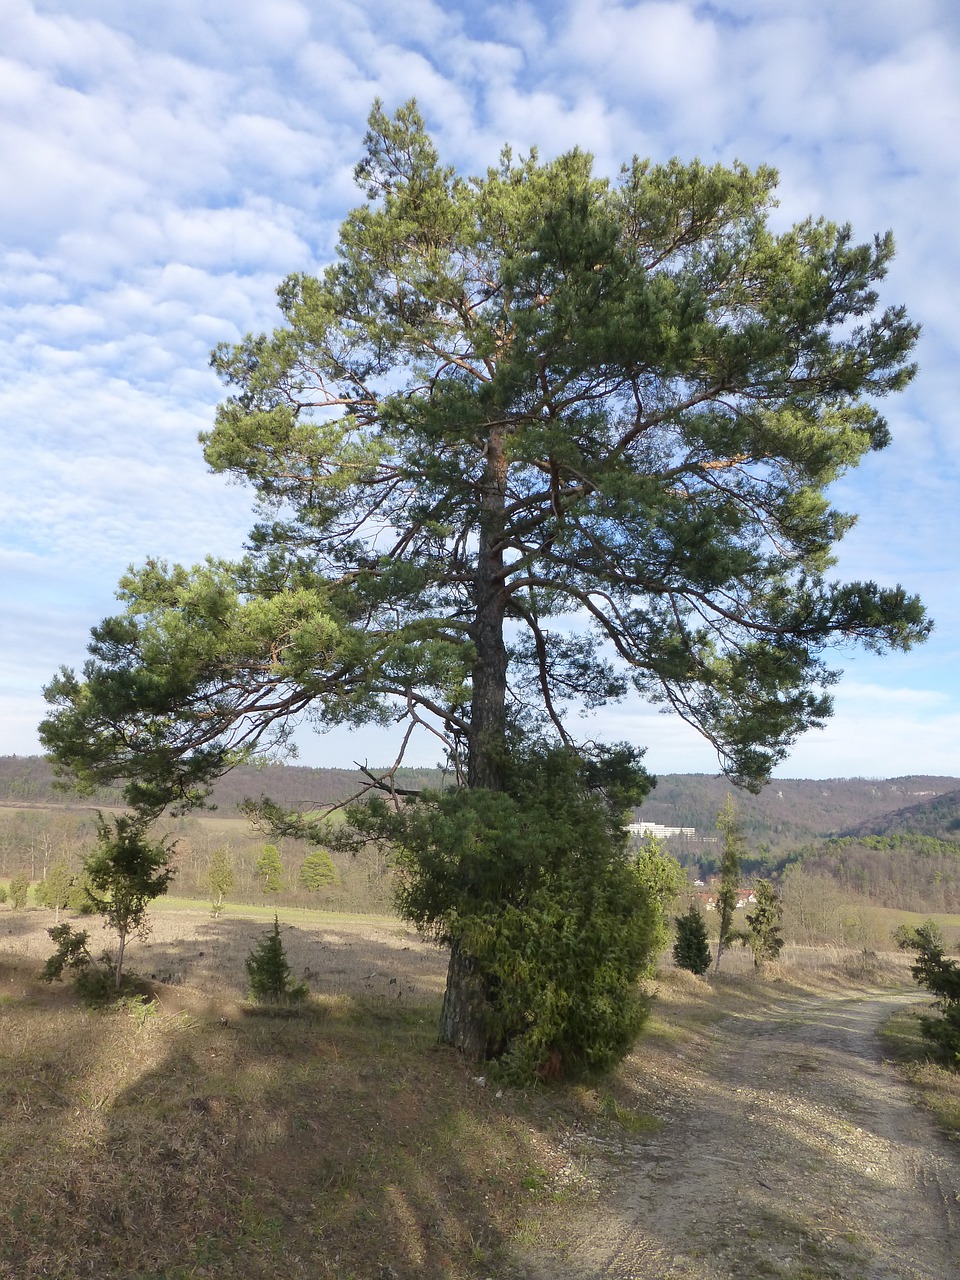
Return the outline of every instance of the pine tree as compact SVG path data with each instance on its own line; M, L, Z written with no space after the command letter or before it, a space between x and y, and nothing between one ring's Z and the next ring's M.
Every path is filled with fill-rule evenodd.
M259 517L241 563L206 560L191 569L151 559L122 578L123 611L95 627L83 673L62 670L45 692L54 709L39 733L60 768L89 788L123 778L125 801L154 811L201 802L214 779L246 756L284 744L296 723L425 725L441 739L458 781L477 791L505 792L515 723L584 754L569 703L598 707L634 692L672 707L713 742L729 777L758 788L801 733L830 716L830 648L858 640L871 649L907 649L930 631L921 603L900 588L835 580L833 548L853 521L830 504L835 480L890 438L875 400L908 384L917 330L900 307L879 308L877 291L894 251L889 234L858 246L849 229L811 218L782 231L768 225L777 176L770 168L631 161L612 184L579 148L547 161L503 153L499 165L471 178L442 162L414 102L390 116L376 103L357 174L365 200L345 218L331 266L320 276L292 274L279 286L280 325L215 349L212 362L228 391L203 445L210 467L252 485ZM464 1007L465 977L479 961L452 949L446 1010Z
M711 965L712 959L705 918L698 903L691 903L687 912L680 916L675 917L676 937L673 948L673 956L677 967L701 975L707 972Z
M251 952L245 963L252 997L257 1003L278 1005L299 1003L306 998L307 989L304 983L293 983L291 970L287 961L280 934L278 918L276 915L272 930L263 936Z

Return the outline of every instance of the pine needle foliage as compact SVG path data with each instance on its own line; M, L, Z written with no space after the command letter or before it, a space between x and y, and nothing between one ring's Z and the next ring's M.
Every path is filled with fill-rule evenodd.
M513 1082L588 1075L608 1068L629 1050L646 1016L647 1001L637 982L657 955L662 937L662 887L672 881L671 868L656 867L657 850L649 850L641 866L630 856L622 815L627 804L639 802L652 780L638 768L632 768L632 794L602 786L603 777L627 779L627 752L591 770L575 753L559 748L539 748L511 760L509 789L505 793L467 787L425 796L397 812L377 800L351 814L357 828L390 840L397 849L400 912L426 933L470 955L484 1006L486 1056L501 1058L500 1071Z

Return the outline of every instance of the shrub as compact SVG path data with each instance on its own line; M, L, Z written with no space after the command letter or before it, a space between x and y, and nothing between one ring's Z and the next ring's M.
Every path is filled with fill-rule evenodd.
M708 971L712 963L712 955L708 937L706 921L698 903L691 903L687 912L683 915L675 917L676 937L673 948L673 956L677 967L701 975Z
M116 996L118 990L109 953L103 953L99 960L95 959L88 947L89 936L86 931L76 930L69 924L65 923L47 930L49 935L56 945L56 951L46 962L40 974L42 981L51 982L61 979L65 968L73 970L76 990L85 1002L92 1005L102 1005Z
M11 878L9 885L9 897L12 909L17 910L23 909L26 905L28 898L30 881L24 873L18 873Z
M176 872L170 865L171 849L162 843L148 841L146 833L149 821L140 815L119 815L111 822L98 815L98 839L96 848L85 861L84 869L89 881L86 891L97 913L102 915L119 938L114 962L115 990L120 991L126 943L133 934L144 937L148 934L147 907L152 900L165 893Z
M960 1069L960 964L946 958L943 953L943 938L935 922L929 920L914 929L902 925L893 936L901 950L916 950L916 960L910 969L916 981L936 996L935 1005L941 1016L937 1018L921 1017L919 1021L923 1035L935 1046L944 1062L955 1070Z
M67 906L72 910L83 916L95 915L97 911L91 892L91 881L85 869L73 877L70 892L68 896Z
M655 959L662 935L662 912L659 871L648 858L640 867L629 855L622 813L650 784L627 751L587 761L564 749L542 747L511 760L507 792L470 788L425 795L396 812L379 800L351 812L351 821L360 832L393 841L397 849L400 912L428 934L448 943L471 980L470 1004L462 1016L471 1028L470 1051L501 1058L503 1073L514 1081L584 1075L608 1068L629 1050L645 1018L648 1003L637 981ZM461 1017L461 1011L445 1005L445 1018Z
M317 848L310 852L300 869L298 877L299 884L304 888L312 892L318 892L337 883L338 878L337 871L329 852L323 848Z
M746 915L747 930L746 939L753 952L755 966L759 968L764 960L776 959L785 944L780 930L782 923L783 909L780 897L768 880L758 880L755 887L756 904L754 910Z
M279 928L278 919L276 915L272 930L263 936L248 956L245 963L252 998L259 1004L290 1005L302 1002L308 994L306 984L293 984L291 970L286 959Z
M256 863L254 873L259 882L264 893L275 894L282 892L284 887L282 862L277 847L271 844L264 845Z
M74 877L66 860L60 858L49 869L45 879L39 882L35 890L35 899L39 905L55 910L57 923L61 910L69 905L73 888Z
M235 875L232 858L228 849L222 847L215 850L210 857L207 872L207 878L212 894L211 910L215 919L220 917L226 895L233 887L235 882Z

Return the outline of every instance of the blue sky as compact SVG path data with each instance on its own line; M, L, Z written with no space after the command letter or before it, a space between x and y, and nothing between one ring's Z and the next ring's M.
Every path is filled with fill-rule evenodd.
M861 518L839 549L842 576L903 584L923 596L937 624L933 639L907 656L836 655L845 672L830 727L804 737L780 772L784 776L890 776L915 772L960 775L960 605L956 568L960 534L960 442L956 391L960 335L960 12L950 0L839 0L622 3L580 0L557 4L436 4L428 0L0 0L0 585L0 753L35 753L43 686L61 664L82 664L89 627L114 610L113 587L126 566L152 555L185 562L238 553L250 520L247 494L206 473L196 435L210 423L221 388L206 365L211 346L274 325L274 287L290 270L317 270L329 259L341 218L359 199L351 178L373 97L392 107L416 95L444 157L468 173L484 169L505 143L551 155L579 144L611 175L633 155L775 164L780 169L780 225L814 214L852 223L858 240L892 227L899 252L882 293L922 324L919 377L907 393L884 404L895 442L838 485L836 503ZM714 754L682 723L633 703L600 716L596 732L646 745L653 772L715 771ZM381 737L340 733L300 741L303 762L334 765L389 756ZM419 759L432 764L437 750L425 741Z

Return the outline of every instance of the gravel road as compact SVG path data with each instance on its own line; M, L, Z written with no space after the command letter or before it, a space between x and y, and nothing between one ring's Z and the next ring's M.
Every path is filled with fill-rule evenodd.
M917 1000L917 995L845 995L786 1000L765 1014L731 1018L720 1026L708 1061L686 1064L676 1087L660 1100L661 1127L654 1133L603 1147L573 1146L597 1178L600 1192L592 1212L571 1225L562 1258L542 1259L530 1274L540 1280L954 1280L960 1276L960 1146L940 1134L892 1065L883 1061L876 1027L899 1005Z

